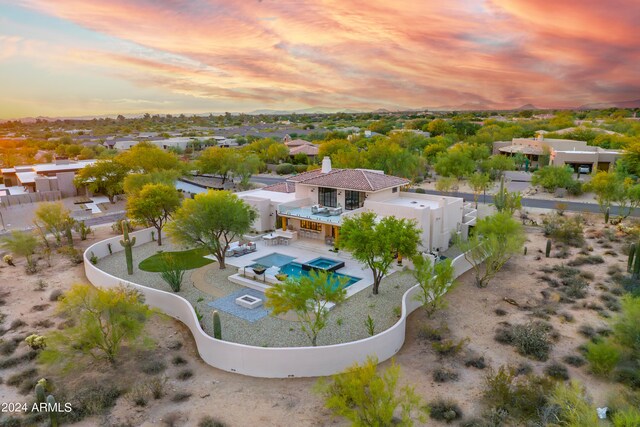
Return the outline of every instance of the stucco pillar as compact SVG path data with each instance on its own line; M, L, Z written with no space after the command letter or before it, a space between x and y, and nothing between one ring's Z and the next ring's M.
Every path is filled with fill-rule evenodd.
M338 246L339 238L339 227L335 226L333 226L334 234L334 246Z
M286 217L282 217L282 230L285 231L287 230L287 219Z

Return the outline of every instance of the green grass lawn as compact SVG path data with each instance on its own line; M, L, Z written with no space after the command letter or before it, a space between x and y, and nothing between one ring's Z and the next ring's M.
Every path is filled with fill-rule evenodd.
M214 261L203 256L208 255L208 251L204 249L199 248L185 251L175 252L167 252L157 253L139 263L140 270L151 272L159 272L163 271L163 256L169 255L180 265L185 269L188 270L199 268L214 262Z

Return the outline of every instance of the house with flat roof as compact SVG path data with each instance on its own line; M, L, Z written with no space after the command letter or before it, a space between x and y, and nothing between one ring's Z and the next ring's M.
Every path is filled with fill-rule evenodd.
M497 141L493 143L493 154L500 154L514 156L519 153L527 157L533 166L538 164L540 156L549 155L549 164L556 166L570 165L576 172L579 167L588 167L590 171L599 170L608 170L622 156L622 151L618 150L604 149L599 147L587 145L587 141L582 141L563 139L546 139L542 133L535 138L515 138L511 141Z
M238 193L240 197L256 209L259 215L254 225L256 231L261 232L275 229L276 219L280 219L282 229L296 234L297 238L323 241L328 244L338 244L340 229L344 218L370 210L380 216L393 216L415 220L421 232L423 250L436 253L447 249L453 233L460 233L463 237L467 236L469 227L475 225L476 211L461 198L422 194L402 191L409 183L407 179L384 174L382 171L361 169L332 169L330 158L324 157L321 168L290 177L287 181L255 190Z
M76 172L81 169L96 162L96 160L89 160L71 161L67 159L57 159L52 163L47 163L30 165L18 166L0 169L3 179L4 187L10 195L28 193L40 193L59 192L61 197L72 197L78 195L78 191L73 182Z

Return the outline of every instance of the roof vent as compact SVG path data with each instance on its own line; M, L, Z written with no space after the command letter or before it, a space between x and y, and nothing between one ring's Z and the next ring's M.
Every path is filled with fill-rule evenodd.
M326 156L325 156L322 161L322 167L321 171L325 174L331 172L332 168L331 161L330 157Z

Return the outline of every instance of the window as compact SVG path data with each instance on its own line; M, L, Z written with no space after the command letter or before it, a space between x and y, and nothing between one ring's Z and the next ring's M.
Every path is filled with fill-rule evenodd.
M398 187L394 187L393 189L392 187L392 193L397 193L398 189Z
M323 206L332 207L337 207L337 189L318 187L318 203Z
M365 193L363 192L348 190L346 190L345 195L345 210L352 210L360 208L363 206L365 199Z
M323 224L305 220L301 220L300 223L300 228L303 229L317 231L322 231L322 226Z

